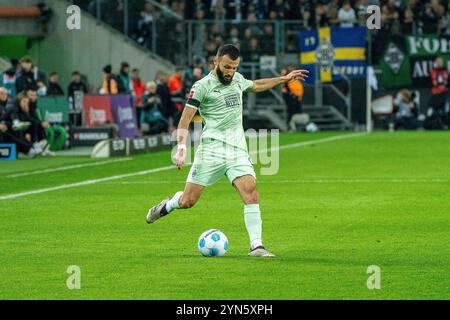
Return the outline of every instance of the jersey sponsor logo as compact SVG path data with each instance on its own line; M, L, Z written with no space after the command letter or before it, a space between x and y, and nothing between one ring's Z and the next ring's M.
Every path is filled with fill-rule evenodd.
M224 98L226 107L235 108L235 107L239 107L241 104L239 95L235 93L234 93L224 96Z

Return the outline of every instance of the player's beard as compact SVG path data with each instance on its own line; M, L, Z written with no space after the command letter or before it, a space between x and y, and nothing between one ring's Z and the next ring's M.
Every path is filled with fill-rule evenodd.
M216 67L216 72L220 82L225 85L229 85L232 81L233 77L229 78L230 79L225 78L225 77L219 66Z

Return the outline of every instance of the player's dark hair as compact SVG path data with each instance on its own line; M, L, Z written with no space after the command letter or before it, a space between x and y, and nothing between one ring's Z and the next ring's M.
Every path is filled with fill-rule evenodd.
M226 44L224 45L219 47L217 54L217 57L223 57L224 55L228 55L232 60L236 60L240 56L240 52L238 48L234 45L230 44Z

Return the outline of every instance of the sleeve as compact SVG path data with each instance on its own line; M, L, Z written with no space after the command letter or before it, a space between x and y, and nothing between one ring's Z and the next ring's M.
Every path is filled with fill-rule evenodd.
M206 93L206 91L203 85L197 82L192 86L188 98L186 102L186 105L195 109L199 109L202 102Z
M245 77L241 75L241 82L243 85L243 91L247 92L251 90L253 87L253 81L251 80L246 79Z

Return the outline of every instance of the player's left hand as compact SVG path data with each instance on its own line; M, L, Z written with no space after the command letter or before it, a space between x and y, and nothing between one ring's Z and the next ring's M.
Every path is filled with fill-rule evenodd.
M298 70L294 70L292 71L288 74L282 77L285 82L289 82L293 80L298 80L302 81L306 79L308 76L309 71L308 70L300 69Z

